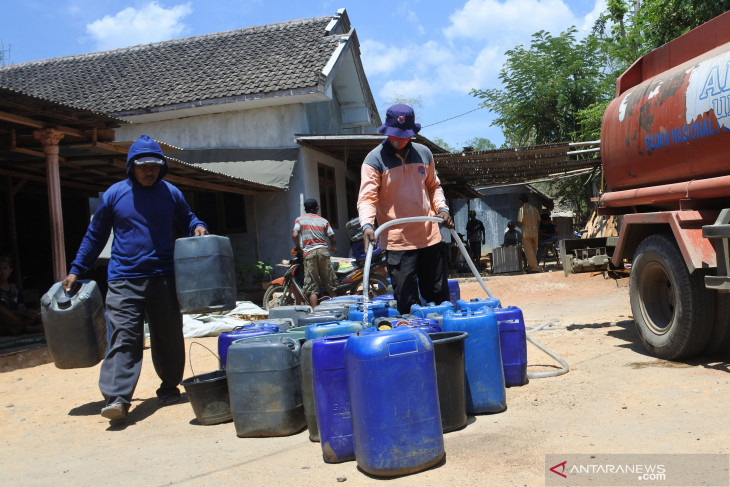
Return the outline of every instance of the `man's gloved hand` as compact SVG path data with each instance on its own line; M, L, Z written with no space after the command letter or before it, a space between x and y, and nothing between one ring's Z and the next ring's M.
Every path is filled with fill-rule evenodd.
M364 247L367 252L367 246L371 244L374 246L375 245L374 236L374 232L373 228L369 227L365 227L363 230L363 237Z

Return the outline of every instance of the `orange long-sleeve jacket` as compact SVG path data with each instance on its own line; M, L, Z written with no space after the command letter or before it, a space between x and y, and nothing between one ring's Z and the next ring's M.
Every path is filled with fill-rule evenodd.
M399 157L391 146L385 141L366 156L361 169L361 182L357 205L361 226L373 225L376 220L381 225L393 219L420 216L434 216L440 211L449 212L443 191L436 173L432 154L426 146L411 142L404 158ZM380 246L388 250L409 250L422 248L436 244L442 240L438 222L418 222L392 226L384 230L380 236Z

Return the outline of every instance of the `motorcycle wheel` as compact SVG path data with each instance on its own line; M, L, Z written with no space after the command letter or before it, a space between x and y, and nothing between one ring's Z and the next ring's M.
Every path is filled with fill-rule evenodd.
M386 278L380 275L376 274L371 274L369 277L369 297L372 298L380 295L387 294L390 284ZM363 282L360 282L353 292L352 294L357 295L363 295Z
M268 310L277 306L292 305L296 304L291 292L285 289L284 285L271 285L266 289L263 299L263 309Z

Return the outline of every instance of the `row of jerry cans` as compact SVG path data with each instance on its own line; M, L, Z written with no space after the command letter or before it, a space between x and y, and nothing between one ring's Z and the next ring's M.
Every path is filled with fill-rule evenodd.
M500 300L496 298L488 298L484 299L458 300L455 307L449 302L445 302L438 305L430 303L425 306L413 305L410 313L415 316L428 317L442 323L447 312L451 312L452 316L469 311L476 313L486 308L490 308L494 313L498 330L500 352L505 383L506 387L520 386L527 383L527 366L526 331L522 311L514 306L502 307Z
M355 335L318 338L310 343L315 406L319 437L325 461L334 462L356 459L363 470L376 475L396 475L428 467L439 460L422 444L438 442L437 436L428 434L429 429L419 422L418 410L409 400L416 399L419 405L428 404L431 397L424 392L423 378L433 376L427 367L411 361L406 370L395 365L395 357L402 359L409 353L418 353L418 347L397 339L407 328L398 327L381 332L375 326L360 331ZM432 344L454 342L466 339L466 345L461 345L461 354L447 353L451 360L458 356L461 364L461 379L438 377L438 396L443 433L466 425L466 410L474 414L503 411L506 407L497 324L494 310L488 308L475 311L468 309L459 311L447 310L443 322L446 330L470 330L474 337L463 331L427 334L433 340ZM352 358L357 350L356 343L364 338L380 337L385 340L386 333L393 335L396 341L378 349L376 355L380 354L392 361L389 366L369 355L364 359ZM393 444L395 438L405 438L419 450L413 454L418 466L398 464L391 456L392 451L413 453L402 445ZM407 410L416 415L411 421L425 438L401 424L393 416L400 410ZM453 363L440 368L437 357L435 369L443 371L454 370ZM358 441L358 429L367 433L367 440ZM462 399L459 405L447 405L460 395ZM466 375L464 371L464 355L471 356L466 362ZM381 470L373 470L372 463L381 466ZM449 389L461 386L460 393ZM379 434L381 429L395 434ZM424 332L410 327L409 332ZM407 374L416 371L417 379ZM402 425L410 434L399 431ZM377 443L384 437L385 444ZM373 412L374 418L365 412ZM312 439L312 427L308 419Z
M305 380L302 371L302 353L311 343L312 357L312 389L324 386L332 394L342 394L344 389L331 380L318 380L319 371L343 370L341 364L318 366L319 349L330 341L330 352L322 351L325 363L332 363L332 347L339 345L346 363L361 361L360 371L348 381L346 396L353 400L316 401L316 413L321 419L325 433L349 418L353 429L352 451L362 451L356 458L362 469L375 475L398 475L426 468L439 460L444 454L423 448L423 443L443 445L443 438L426 432L436 429L419 426L420 435L406 436L407 443L418 448L407 462L391 457L387 448L402 450L403 446L388 443L392 437L380 438L380 434L402 427L411 431L399 422L397 411L413 407L400 401L420 396L427 387L417 381L397 382L398 378L409 378L414 369L421 371L416 375L422 379L434 376L431 372L421 370L417 354L427 352L428 346L418 346L420 342L432 343L422 330L405 327L379 332L373 327L360 330L361 324L356 321L307 325L304 338L295 339L285 333L234 341L228 351L229 359L226 367L233 418L238 436L279 436L299 432L307 422L301 382ZM457 313L447 310L444 319L445 329L471 329L477 339L492 336L488 341L498 344L485 355L498 358L490 367L485 359L475 370L491 369L488 380L501 370L496 322L493 311L489 308L481 311L462 310ZM502 396L483 381L485 376L470 374L465 381L453 380L437 381L446 384L461 384L472 391L464 394L471 407L460 407L465 422L465 410L475 414L482 412L496 412L506 407L503 397L504 385L501 384ZM347 435L324 433L322 447L325 460L340 461L347 459ZM358 331L357 340L365 346L365 357L358 359L348 358L343 344L334 338L319 338L326 333L352 333ZM366 411L385 400L390 419L384 416L387 412L376 409L376 420L356 413L360 402L367 404L361 410ZM421 340L403 340L403 334L392 343L382 338L387 334L401 334L405 332L420 332ZM441 390L420 398L419 404L433 402L439 407ZM369 337L383 342L368 353L365 340ZM415 360L403 371L396 360ZM447 429L441 425L444 403L438 416L439 431ZM485 349L478 350L480 341L476 339L477 351L474 355L484 356ZM362 441L356 441L358 428L363 429ZM322 413L320 404L335 404ZM317 339L306 341L303 349L301 345L306 336ZM353 404L348 417L347 403ZM367 418L359 423L357 417ZM390 393L388 386L396 387ZM485 390L490 397L484 399ZM349 335L344 341L345 346L349 340Z

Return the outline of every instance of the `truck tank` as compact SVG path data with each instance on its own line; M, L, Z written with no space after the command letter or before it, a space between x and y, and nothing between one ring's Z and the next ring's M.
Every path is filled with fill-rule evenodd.
M727 151L730 141L730 11L699 27L688 34L657 49L641 58L617 80L617 95L607 108L602 121L601 152L605 181L612 192L714 178L730 174ZM626 197L619 198L625 205L605 194L605 206L626 206L637 203ZM686 194L677 191L673 199L685 198ZM724 185L724 195L730 192L726 182L716 184Z
M726 12L638 59L617 81L615 98L606 109L602 122L601 149L604 178L609 189L600 196L597 214L620 217L619 236L560 241L560 250L565 273L630 268L629 292L632 314L639 339L650 354L668 360L684 359L705 353L727 352L730 348L730 159L726 153L730 143L730 12Z

